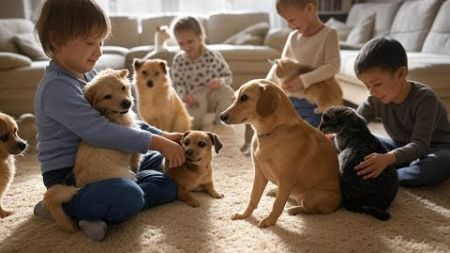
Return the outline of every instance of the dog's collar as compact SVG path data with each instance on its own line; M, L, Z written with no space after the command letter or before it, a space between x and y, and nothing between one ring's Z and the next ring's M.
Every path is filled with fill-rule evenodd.
M266 137L270 135L275 131L284 126L286 125L278 125L278 126L269 131L269 132L261 134L258 134L257 137L262 138L262 137Z

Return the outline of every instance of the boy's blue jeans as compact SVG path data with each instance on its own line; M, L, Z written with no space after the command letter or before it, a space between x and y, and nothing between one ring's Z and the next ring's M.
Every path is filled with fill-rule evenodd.
M289 97L290 100L298 114L306 121L311 125L316 128L318 127L321 121L322 114L317 114L313 111L317 106L314 105L310 103L305 99L302 99L293 97Z
M109 223L119 223L127 220L141 210L172 201L176 199L176 186L175 182L160 171L163 158L159 152L153 151L149 151L145 156L140 166L140 170L136 175L138 181L135 182L127 178L117 178L104 180L89 184L83 187L71 201L63 206L67 214L72 218L76 220L103 220ZM48 187L56 183L62 183L58 179L65 169L65 176L64 183L71 185L75 184L74 176L72 172L72 168L67 168L48 172L43 174L44 184Z
M441 150L436 150L418 159L406 164L396 165L400 185L405 186L420 186L435 185L443 182L450 177L450 149L439 149ZM389 151L398 147L391 138L377 137Z

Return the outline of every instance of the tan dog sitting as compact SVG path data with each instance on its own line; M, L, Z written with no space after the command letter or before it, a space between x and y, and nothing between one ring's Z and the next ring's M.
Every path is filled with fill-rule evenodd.
M222 198L225 196L217 192L214 187L212 173L212 164L211 166L212 154L211 150L214 145L215 152L218 153L222 146L219 138L214 134L202 131L186 131L182 138L181 143L185 151L186 162L182 165L178 167L169 169L166 165L165 173L172 178L173 178L177 185L177 199L180 200L193 207L199 207L200 205L198 201L189 192L193 190L204 190L210 195L215 198Z
M317 106L314 113L323 113L331 107L341 105L343 104L343 94L342 90L334 77L329 79L313 84L307 89L302 89L294 94L299 95ZM280 84L290 80L302 74L307 73L315 69L308 66L302 65L292 60L288 59L279 59L274 61L276 65L275 72L275 76Z
M18 155L22 153L27 147L27 143L17 135L18 128L16 123L13 118L6 114L0 112L0 218L4 218L12 214L14 212L3 209L2 204L3 197L10 185L13 180L16 168L14 155Z
M76 187L58 184L50 187L44 195L44 205L50 212L57 223L66 231L71 232L75 231L76 227L75 223L66 215L61 205L70 201L77 193L80 188L87 184L98 181L113 178L127 178L135 179L135 175L133 171L137 172L140 162L140 154L123 152L118 150L101 148L90 144L82 140L78 149L73 172L76 180ZM85 96L89 103L106 118L115 123L131 127L135 127L135 115L131 109L133 104L133 98L131 94L131 86L127 78L129 72L125 69L121 70L106 69L96 75L96 77L87 84L84 90Z
M288 98L280 87L271 81L260 79L251 81L241 86L235 94L235 100L231 106L221 114L221 119L228 124L251 124L255 131L251 152L255 173L250 200L247 207L243 213L233 215L231 219L243 219L249 217L258 204L268 181L277 185L278 189L272 212L258 223L260 227L267 227L275 224L282 212L287 200L290 196L296 203L296 206L289 208L288 213L292 215L300 213L316 213L327 214L333 212L340 206L341 198L337 154L331 142L318 130L314 128L300 118Z
M189 115L182 101L171 84L166 61L157 59L155 60L143 60L135 59L134 64L134 72L135 70L134 81L137 94L138 106L137 106L140 117L149 124L165 131L174 132L184 132L191 129L192 119Z

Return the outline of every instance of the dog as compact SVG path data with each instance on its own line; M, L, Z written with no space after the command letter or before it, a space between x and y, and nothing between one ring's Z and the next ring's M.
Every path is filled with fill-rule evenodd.
M171 37L170 35L168 26L164 25L157 27L154 36L155 48L154 50L159 52L163 50L170 39Z
M61 205L70 201L77 193L80 188L87 184L98 181L113 178L128 178L135 180L135 172L137 172L140 162L140 155L136 153L129 153L113 149L107 149L95 146L81 140L78 150L73 171L75 176L76 186L70 186L57 184L49 188L44 195L43 201L45 206L50 212L55 220L61 227L64 231L73 232L76 230L76 225L65 213ZM126 126L135 127L135 114L131 109L133 105L133 98L131 92L131 86L127 78L129 72L127 69L119 70L106 69L97 74L84 88L84 94L88 102L102 115L112 122Z
M170 78L168 72L167 62L159 59L148 60L134 59L134 84L136 88L136 92L138 103L137 109L141 118L149 124L165 131L174 132L184 132L191 129L192 125L192 120L184 104L171 84Z
M357 175L357 171L354 168L367 156L372 153L386 153L386 150L378 139L372 135L366 124L365 120L354 110L348 107L340 106L331 108L322 115L322 120L319 129L325 133L336 133L335 143L339 153L341 180L342 203L345 208L352 211L369 214L381 220L388 220L391 216L386 210L394 199L398 190L398 178L395 167L391 166L387 167L378 177L370 179L365 179L361 176Z
M165 174L174 179L177 185L177 199L184 202L190 206L199 208L200 204L189 192L193 190L205 190L210 195L215 198L222 198L225 196L217 192L214 187L213 181L211 159L212 161L212 154L211 150L213 146L217 154L223 146L218 136L209 132L191 130L184 133L184 134L180 142L184 149L186 160L181 166L169 169L166 162Z
M275 225L289 197L293 199L297 205L288 209L288 214L295 215L301 212L327 214L334 212L340 206L341 198L337 154L331 142L319 131L300 118L283 90L276 84L271 81L262 79L255 79L244 84L236 91L233 104L219 116L227 124L251 124L255 132L252 142L251 153L255 174L250 200L244 212L232 215L232 220L248 218L257 206L268 181L277 185L278 189L272 212L258 223L259 228Z
M302 89L294 94L299 95L318 107L313 111L316 113L322 113L332 106L338 106L343 104L343 94L342 90L334 77L333 77L326 80L313 84L307 89ZM282 84L300 75L313 71L314 68L301 64L289 59L278 59L273 62L276 65L274 73L279 84Z
M14 212L3 209L2 204L3 197L10 185L13 180L15 173L16 169L15 164L15 160L14 156L21 154L25 151L27 147L27 143L17 135L18 128L17 124L14 119L10 116L4 113L0 113L0 218L4 218L12 214Z

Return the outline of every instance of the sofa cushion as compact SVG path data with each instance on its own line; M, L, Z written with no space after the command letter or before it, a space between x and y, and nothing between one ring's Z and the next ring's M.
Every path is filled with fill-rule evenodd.
M222 43L226 39L242 30L243 27L248 27L248 26L262 22L270 22L268 13L264 12L232 12L228 13L214 13L208 16L208 21L206 25L207 41L210 44L217 44Z
M270 27L268 26L270 26L268 22L261 22L256 24L255 24L248 27L236 34L228 38L224 41L223 40L223 44L242 45L260 45L264 44L264 40L267 33Z
M445 54L450 54L450 0L443 3L435 19L430 32L428 34L425 40L422 52L430 53Z
M395 17L390 34L391 37L399 41L407 51L415 51L417 52L421 51L425 38L430 28L438 9L439 5L441 4L441 0L422 0L420 1L407 1L402 4Z
M34 60L44 60L48 59L42 48L41 44L36 37L36 35L32 33L21 33L23 34L18 34L13 37L13 40L17 46L20 50L22 52L29 57Z
M0 52L5 52L20 53L18 48L13 41L13 37L17 34L25 33L29 33L33 32L34 27L33 23L29 20L23 19L0 19Z
M368 16L359 21L356 25L350 32L347 38L346 42L352 44L361 44L367 42L372 36L375 20L375 14L372 14Z
M6 70L23 67L30 66L32 62L31 59L23 55L7 52L0 52L0 70Z
M285 28L281 29L270 29L265 38L264 45L268 46L281 52L283 49L287 39L292 30L288 28Z
M347 40L347 38L353 27L348 25L344 22L338 20L334 18L331 18L327 20L326 25L336 30L338 34L338 37L339 41L343 41Z
M133 17L121 16L111 16L110 18L111 22L112 32L110 37L105 41L105 45L118 46L129 48L140 45L140 36L138 32L138 19Z

